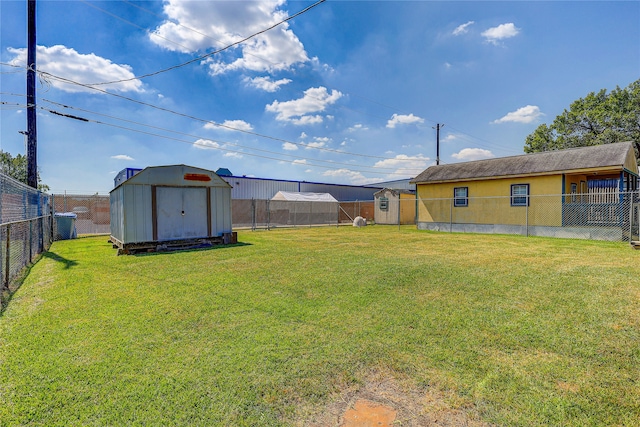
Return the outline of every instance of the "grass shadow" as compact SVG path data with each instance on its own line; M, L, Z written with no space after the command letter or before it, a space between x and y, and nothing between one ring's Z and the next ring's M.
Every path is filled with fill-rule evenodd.
M47 252L43 253L42 256L63 264L65 269L67 269L75 266L79 264L75 261L67 259L53 252Z

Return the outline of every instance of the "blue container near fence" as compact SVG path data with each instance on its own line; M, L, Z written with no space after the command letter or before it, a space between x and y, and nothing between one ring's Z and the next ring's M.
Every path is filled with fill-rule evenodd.
M56 236L55 240L65 240L77 238L76 225L77 214L72 212L68 212L66 213L55 213L54 215L56 222Z

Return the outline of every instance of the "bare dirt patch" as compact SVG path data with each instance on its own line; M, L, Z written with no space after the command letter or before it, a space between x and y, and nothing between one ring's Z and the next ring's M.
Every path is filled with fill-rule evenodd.
M387 427L398 426L425 427L429 426L438 427L490 427L491 425L481 420L477 410L473 406L462 403L454 395L450 396L432 387L421 390L409 386L410 382L401 380L390 374L375 373L368 376L366 382L360 386L344 391L331 403L306 422L298 424L311 427Z

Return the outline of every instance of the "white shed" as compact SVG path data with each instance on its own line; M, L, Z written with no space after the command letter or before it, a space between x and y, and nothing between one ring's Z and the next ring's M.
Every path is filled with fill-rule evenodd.
M389 224L398 225L415 224L416 206L416 199L415 192L410 190L384 188L374 194L375 205L374 216L374 220L376 224Z
M217 243L230 243L235 241L235 235L232 231L231 204L231 186L212 171L184 165L147 167L117 186L110 193L111 242L124 253L132 253L137 251L164 248L192 247Z

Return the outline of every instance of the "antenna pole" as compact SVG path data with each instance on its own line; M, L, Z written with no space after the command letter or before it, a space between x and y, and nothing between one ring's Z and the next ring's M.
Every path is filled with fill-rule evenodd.
M438 123L435 128L437 132L436 133L436 138L437 136L436 143L436 165L440 165L440 131L441 127L445 127L443 123L442 125Z

